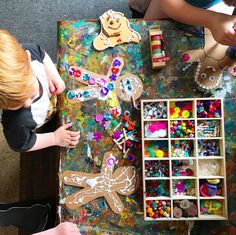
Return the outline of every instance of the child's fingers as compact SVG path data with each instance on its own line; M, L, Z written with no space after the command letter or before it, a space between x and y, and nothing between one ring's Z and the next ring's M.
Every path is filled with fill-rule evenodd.
M70 147L74 146L72 147L74 147L78 144L78 140L75 141L71 140L69 144Z
M70 137L70 141L78 141L80 137L81 136L78 136L74 137Z
M230 44L227 45L235 45L236 43L236 32L234 31L232 32L231 32L227 35L226 39L230 41Z
M67 123L63 125L64 129L67 129L73 126L74 123L72 122L68 123Z
M49 85L49 89L51 94L54 94L56 92L56 88L54 84L51 80L48 81Z
M80 131L75 131L77 132L73 131L68 131L69 135L72 137L76 137L80 136Z

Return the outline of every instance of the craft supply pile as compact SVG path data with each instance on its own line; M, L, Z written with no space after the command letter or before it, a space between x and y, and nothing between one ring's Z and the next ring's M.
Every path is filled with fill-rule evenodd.
M141 105L142 127L143 167L143 183L145 219L148 220L180 220L190 218L194 220L203 219L223 219L227 217L227 207L224 146L223 115L222 99L208 99L198 98L200 99L152 100L142 100Z
M103 58L106 63L105 75L85 68L73 59L74 64L69 62L65 70L69 80L73 80L73 89L67 91L66 100L68 106L77 105L86 109L86 104L97 102L96 110L85 110L89 117L87 122L93 123L93 127L84 130L80 122L81 136L86 146L87 158L98 167L82 173L76 169L64 171L61 176L63 184L75 187L72 194L66 196L63 200L69 210L73 210L92 202L98 198L107 199L105 205L109 205L109 210L117 214L127 213L125 203L133 202L131 195L140 187L139 182L143 182L144 220L185 220L189 218L193 220L204 219L227 219L224 139L223 106L222 100L217 98L201 99L192 98L184 99L144 100L142 96L145 91L143 82L145 78L141 78L132 72L124 72L127 65L120 52L119 56L115 54ZM100 33L96 36L89 50L95 50L99 53L104 50L108 50L125 43L139 43L142 38L139 33L130 27L129 22L122 13L109 10L100 17L101 25ZM152 69L159 69L165 66L171 57L165 55L162 31L159 26L148 29ZM102 146L109 137L112 143L109 150L103 153L102 159L96 156L96 150L92 152L90 146L98 143ZM79 50L73 35L67 43L70 50ZM190 52L183 55L183 60L190 64L185 70L192 65L191 61L195 61ZM131 150L142 152L142 159L137 159ZM202 87L211 88L212 84L207 87L208 82L215 79L204 79L205 83ZM141 101L141 128L138 120L140 113L140 99ZM200 66L195 75L195 81L199 76ZM138 177L143 169L143 178ZM134 109L138 117L133 118ZM123 108L132 106L132 110ZM121 195L126 195L126 202ZM142 163L142 167L136 167Z

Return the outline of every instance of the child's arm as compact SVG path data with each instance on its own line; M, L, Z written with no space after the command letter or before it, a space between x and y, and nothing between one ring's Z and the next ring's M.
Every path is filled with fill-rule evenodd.
M55 131L53 132L40 134L36 134L36 141L33 147L27 151L33 151L44 148L52 146L59 146L63 147L72 148L78 143L80 136L80 132L66 130L69 128L73 125L73 123L69 123L60 127Z
M175 20L186 24L199 26L206 27L210 29L215 40L222 44L231 45L236 45L236 34L233 27L236 23L236 17L199 8L193 6L189 4L184 0L152 0L145 15L146 18L158 18L167 16Z
M48 54L45 51L45 56L43 60L44 65L48 79L50 92L53 94L58 94L62 93L65 88L65 84L64 82L61 78L54 64Z

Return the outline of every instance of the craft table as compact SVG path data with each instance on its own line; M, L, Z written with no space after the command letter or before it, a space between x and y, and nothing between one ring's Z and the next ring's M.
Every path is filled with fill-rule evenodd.
M96 173L100 172L102 159L106 152L111 151L119 155L118 166L134 165L142 176L142 163L140 150L131 149L131 153L135 155L134 159L122 158L123 154L115 144L112 139L95 119L96 114L103 113L107 111L103 101L95 99L78 104L67 103L66 94L69 90L77 88L83 85L69 78L68 73L70 66L77 65L99 74L106 74L112 61L116 57L121 57L124 61L123 73L131 73L136 75L142 80L144 88L141 99L149 99L199 97L220 97L224 99L225 127L225 136L227 164L228 209L229 221L216 222L212 221L200 221L196 222L199 234L235 234L236 216L236 193L235 188L236 178L235 174L236 168L235 156L236 150L236 102L235 98L236 88L236 79L224 74L219 88L208 92L199 89L193 78L194 65L187 70L183 71L186 66L181 57L182 53L187 50L203 47L204 41L202 34L202 29L189 27L170 21L158 21L130 20L131 28L140 33L142 39L139 44L124 44L101 51L96 51L93 46L93 41L100 31L100 25L98 21L83 20L75 21L58 21L58 66L60 73L66 84L66 89L60 99L59 106L61 121L74 121L73 129L81 131L81 141L74 149L61 151L59 175L68 170ZM129 196L120 196L126 209L120 214L113 214L103 196L75 210L68 210L64 203L66 197L80 189L65 185L60 180L59 196L60 206L59 214L61 221L71 221L77 223L83 234L156 234L161 231L165 234L185 234L188 229L186 223L182 221L153 221L144 221L143 211L142 182L137 192ZM160 24L165 42L165 52L171 59L163 69L151 70L149 41L148 34L148 28ZM132 120L140 123L140 110L135 109L132 103L121 101L122 113L126 110L130 112ZM102 133L101 141L88 140L87 134L97 132Z

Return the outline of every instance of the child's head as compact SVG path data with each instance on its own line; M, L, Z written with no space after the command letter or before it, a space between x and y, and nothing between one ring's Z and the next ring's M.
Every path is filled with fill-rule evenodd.
M223 0L227 5L231 6L235 6L236 8L236 0Z
M26 52L21 47L17 40L8 32L0 29L0 109L16 109L29 104L29 100L35 93L36 82L37 80L31 68L30 63L30 59Z

